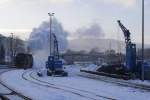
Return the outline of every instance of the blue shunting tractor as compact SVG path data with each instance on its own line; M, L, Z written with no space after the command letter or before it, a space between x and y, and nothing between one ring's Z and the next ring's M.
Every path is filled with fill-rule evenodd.
M53 39L53 42L52 42L50 47L52 51L50 52L52 52L48 58L48 60L46 62L47 75L49 76L53 76L51 75L56 76L68 76L68 73L64 71L63 62L64 61L60 60L59 54L58 43L57 38L55 34L52 34L52 38L51 42Z

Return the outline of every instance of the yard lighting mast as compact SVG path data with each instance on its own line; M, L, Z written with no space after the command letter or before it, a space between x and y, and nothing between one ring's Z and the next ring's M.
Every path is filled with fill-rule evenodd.
M142 68L141 72L142 70L141 75L142 81L144 81L144 0L142 0Z
M13 56L14 52L14 45L13 41L14 43L13 39L14 37L13 33L11 33L10 44L10 50L11 56L10 54L11 58L11 64L13 64L13 59L14 61L13 57L14 59L14 54Z
M52 27L51 29L52 25L52 17L53 17L55 13L48 13L48 14L50 18L50 56L52 56L52 41L51 43L52 39Z

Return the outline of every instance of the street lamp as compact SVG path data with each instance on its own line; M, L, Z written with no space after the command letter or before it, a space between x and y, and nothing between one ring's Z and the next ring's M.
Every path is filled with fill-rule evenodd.
M53 17L55 13L48 13L48 14L50 18L50 56L52 56L52 49L51 40L52 40L51 37L52 39L51 33L52 35L51 31L52 21L52 17Z
M143 82L144 80L144 0L142 0L142 69L141 76Z
M13 60L15 59L13 59L14 57L13 53L14 55L13 46L14 43L13 42L13 37L14 37L13 33L11 33L11 37L10 40L11 38L10 44L10 48L11 56L10 54L11 58L11 64L13 64Z

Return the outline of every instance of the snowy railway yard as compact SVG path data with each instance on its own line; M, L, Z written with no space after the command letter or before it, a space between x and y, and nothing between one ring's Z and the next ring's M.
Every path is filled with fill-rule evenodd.
M23 98L19 96L22 95L25 97L28 97L27 100L78 100L150 100L149 95L150 97L150 90L148 89L135 87L131 85L126 86L128 85L119 84L115 83L113 79L111 77L110 79L106 77L101 77L101 79L95 78L92 79L92 76L87 74L81 73L79 67L74 66L70 67L66 67L66 71L70 73L68 77L56 77L52 76L52 77L44 75L45 76L41 77L37 76L36 72L37 71L32 69L28 70L16 70L0 69L1 70L1 74L0 79L2 83L3 84L8 87L10 88L8 89L3 87L3 86L4 85L0 86L0 93L4 93L10 100L23 100ZM11 89L17 93L12 95L7 95L12 93Z

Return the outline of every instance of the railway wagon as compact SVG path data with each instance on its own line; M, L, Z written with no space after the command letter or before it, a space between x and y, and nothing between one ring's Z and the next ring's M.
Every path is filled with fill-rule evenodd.
M14 59L14 65L18 68L24 68L25 69L32 68L33 64L33 56L31 54L19 53L19 55L18 53Z

